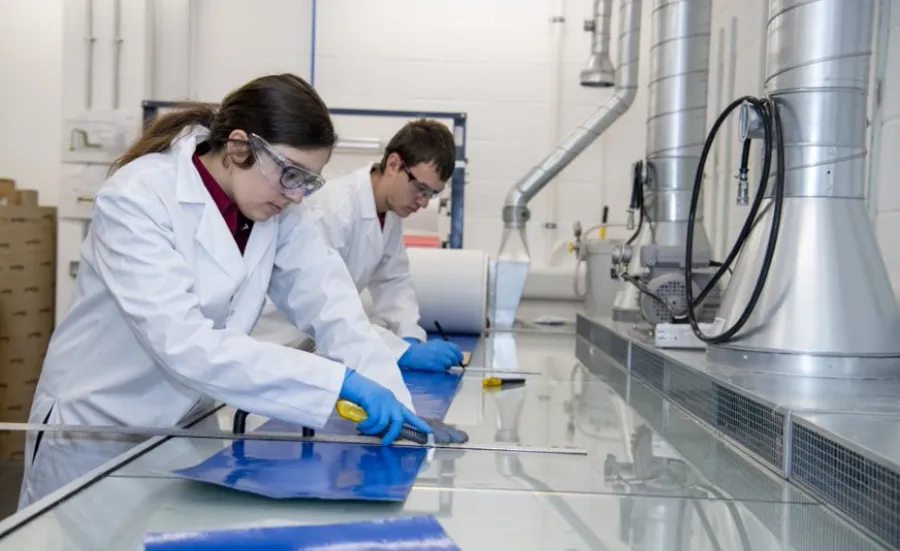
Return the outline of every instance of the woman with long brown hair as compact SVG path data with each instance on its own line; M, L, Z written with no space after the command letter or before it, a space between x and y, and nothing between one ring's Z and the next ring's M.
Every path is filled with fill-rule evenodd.
M30 415L30 422L54 424L175 427L218 401L254 413L314 428L323 427L339 397L360 404L370 416L358 429L365 434L384 434L385 444L397 438L404 423L430 434L430 426L412 414L411 398L391 352L372 329L342 258L325 245L301 200L324 184L321 173L337 140L327 108L316 92L301 78L285 74L257 78L229 94L218 109L198 104L159 117L113 167L111 175L95 198L92 226L83 245L73 304L52 337ZM134 445L134 440L48 432L28 436L20 507L35 501ZM268 295L293 324L316 339L319 355L254 340L250 335Z

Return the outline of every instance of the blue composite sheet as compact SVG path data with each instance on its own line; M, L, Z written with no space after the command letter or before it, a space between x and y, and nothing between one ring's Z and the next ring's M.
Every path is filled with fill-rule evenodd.
M363 500L368 501L403 501L411 489L426 457L426 450L421 448L331 443L314 443L254 440L238 440L200 464L172 472L177 477L213 484L277 499ZM457 373L402 372L418 415L427 418L443 420L460 385L461 375ZM331 434L357 434L355 425L334 413L320 432ZM261 426L259 430L280 432L301 431L301 427L272 419Z
M448 340L449 340L457 344L463 352L473 352L482 336L479 334L447 333ZM427 335L427 340L438 340L442 339L441 335L435 332L429 332Z
M337 549L353 550L357 551L399 549L410 551L459 551L459 547L450 539L441 526L432 516L389 519L373 522L309 526L275 527L226 531L166 534L147 534L144 543L146 551L238 551L303 551Z

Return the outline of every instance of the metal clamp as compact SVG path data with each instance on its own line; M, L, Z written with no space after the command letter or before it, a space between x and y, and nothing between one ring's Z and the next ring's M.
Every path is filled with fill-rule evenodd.
M764 122L755 107L748 102L744 102L739 109L739 136L742 141L748 139L763 139L765 136Z

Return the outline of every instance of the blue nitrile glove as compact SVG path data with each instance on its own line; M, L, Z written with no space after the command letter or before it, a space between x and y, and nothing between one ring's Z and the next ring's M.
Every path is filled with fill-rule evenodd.
M469 438L467 433L455 427L433 419L425 419L432 429L434 440L436 444L462 444L468 442Z
M398 360L398 364L401 369L428 371L443 371L462 364L463 360L463 353L455 343L441 340L433 340L424 343L413 338L404 338L411 345Z
M361 406L366 411L368 418L357 425L357 429L364 435L379 435L384 433L383 444L388 445L392 443L399 437L404 425L408 425L427 434L432 432L430 426L420 419L396 399L391 391L347 367L343 384L339 397Z

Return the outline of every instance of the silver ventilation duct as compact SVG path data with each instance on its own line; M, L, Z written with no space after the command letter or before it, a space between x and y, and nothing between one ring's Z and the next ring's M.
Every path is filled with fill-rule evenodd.
M645 202L649 228L645 226L633 246L631 254L622 256L628 264L627 273L633 276L643 275L651 288L666 299L669 292L678 295L680 284L669 275L682 269L691 197L696 172L706 136L708 78L711 20L711 0L654 0L651 18L652 37L645 167L645 179L648 183ZM637 321L641 296L630 282L624 282L614 305L613 318L622 321ZM708 268L711 252L707 235L702 225L702 201L698 209L694 234L694 265ZM706 304L713 307L718 306L713 295ZM660 275L666 275L665 279L653 280Z
M491 276L490 317L492 326L496 328L509 328L513 326L530 264L530 258L525 231L530 214L526 204L618 119L631 105L637 92L642 4L642 0L620 0L619 11L619 25L620 33L614 93L594 114L561 142L554 151L513 186L507 194L503 210L504 232L497 261L492 263Z
M865 194L867 102L875 0L772 0L769 4L766 91L776 104L782 120L785 152L785 193L779 236L765 287L750 318L731 342L709 347L711 359L756 370L831 377L896 376L900 370L900 313L866 209ZM748 303L763 262L773 209L767 208L745 246L718 314L730 328Z
M580 74L580 81L582 86L591 87L610 87L614 85L615 71L610 58L610 48L612 9L612 0L594 0L593 18L585 21L584 29L592 33L591 46L591 54L586 67Z

